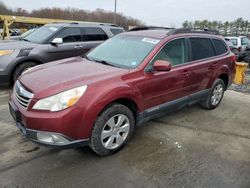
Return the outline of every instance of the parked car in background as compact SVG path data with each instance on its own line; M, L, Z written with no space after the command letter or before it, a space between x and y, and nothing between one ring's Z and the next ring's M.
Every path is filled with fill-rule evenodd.
M88 145L98 154L103 156L111 154L120 149L132 136L135 126L143 123L162 114L196 103L207 109L214 109L220 104L225 90L230 86L235 74L235 56L226 45L222 36L212 34L208 31L198 32L186 29L175 30L149 30L123 33L105 42L94 49L83 58L79 57L66 59L35 67L24 72L19 78L14 87L14 91L9 102L10 111L17 125L26 137L36 142L44 145L62 148Z
M14 82L22 73L24 71L31 67L41 64L56 60L77 56L82 56L91 49L96 47L104 41L118 33L123 32L124 29L112 24L84 23L56 23L54 24L47 24L33 32L27 36L21 41L1 41L0 46L0 85L7 85Z
M231 43L232 41L233 46L237 48L238 52L237 59L239 61L244 60L246 56L246 51L249 51L250 49L250 40L245 36L232 36L228 37L225 37L225 39L230 40Z
M22 34L18 36L12 36L11 35L10 40L22 40L30 34L37 30L37 28L32 28L34 29L31 29Z
M225 38L226 43L229 47L231 51L232 52L237 56L239 52L238 53L238 48L236 48L230 40Z

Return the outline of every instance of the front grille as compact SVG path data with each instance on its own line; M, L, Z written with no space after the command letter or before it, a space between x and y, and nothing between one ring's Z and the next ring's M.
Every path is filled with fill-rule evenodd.
M32 93L28 91L23 87L19 81L18 80L15 84L14 89L14 94L17 101L20 105L26 109L28 108L29 104L33 97L33 93Z

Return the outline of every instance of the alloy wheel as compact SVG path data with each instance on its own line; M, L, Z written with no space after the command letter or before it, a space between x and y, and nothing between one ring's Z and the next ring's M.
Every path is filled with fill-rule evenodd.
M107 149L115 149L122 145L126 139L129 133L130 127L130 123L128 117L122 114L118 114L110 118L105 124L101 133L101 141L103 146Z

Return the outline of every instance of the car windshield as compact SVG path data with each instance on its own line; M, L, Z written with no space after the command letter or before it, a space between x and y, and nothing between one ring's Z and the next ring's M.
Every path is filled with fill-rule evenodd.
M25 38L26 37L36 30L37 29L31 29L27 31L20 36L23 38Z
M56 26L50 26L49 25L41 27L24 38L23 40L28 41L33 43L37 43L41 44L46 40L57 32L60 27Z
M250 40L246 37L245 37L241 39L242 45L250 45Z
M119 67L132 69L135 68L142 63L142 62L147 56L159 41L159 40L151 38L142 37L140 36L118 35L118 36L111 38L113 39L108 40L96 48L86 56L88 59L100 62L104 62L111 65Z

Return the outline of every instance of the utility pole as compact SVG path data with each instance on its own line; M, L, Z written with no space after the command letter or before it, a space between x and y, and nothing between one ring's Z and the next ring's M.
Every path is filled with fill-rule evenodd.
M117 0L115 0L114 14L114 24L116 24L116 18L117 4Z

